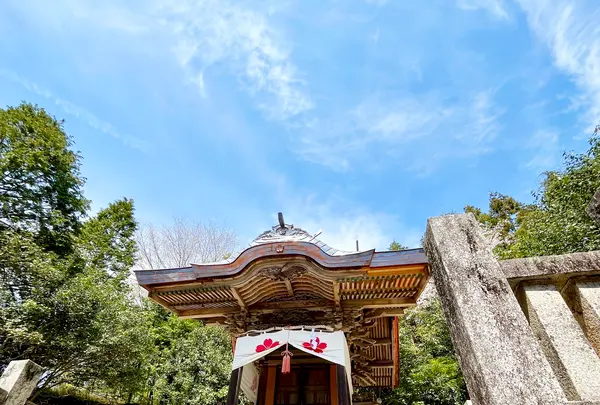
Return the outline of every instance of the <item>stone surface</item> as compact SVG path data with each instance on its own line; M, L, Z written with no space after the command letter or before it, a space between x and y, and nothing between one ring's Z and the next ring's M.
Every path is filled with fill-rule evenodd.
M566 395L568 400L600 400L600 359L596 354L557 288L552 285L531 285L523 287L526 299L526 308L530 324Z
M600 251L585 252L561 255L504 260L499 262L505 276L511 282L546 278L553 281L565 280L574 276L587 276L600 275Z
M518 303L473 214L464 214L429 218L424 244L438 291L450 329L452 338L472 401L477 404L494 405L565 404L566 400L559 383L534 336Z
M575 290L577 294L579 303L581 310L581 323L588 339L594 348L597 354L600 356L600 282L577 282L575 285Z
M30 360L21 360L17 361L11 361L0 378L0 390L4 390L7 394L5 399L3 405L24 405L35 388L43 372L42 368Z

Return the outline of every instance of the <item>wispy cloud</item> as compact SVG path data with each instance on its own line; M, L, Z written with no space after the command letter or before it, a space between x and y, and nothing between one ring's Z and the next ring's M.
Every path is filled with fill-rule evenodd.
M61 108L67 114L73 116L81 120L91 127L101 132L114 138L118 139L128 146L143 152L148 152L148 146L146 142L138 138L120 133L112 124L102 120L86 109L69 101L63 99L56 96L50 91L29 80L24 78L13 72L0 68L0 76L5 78L22 86L28 91L51 101Z
M533 151L533 154L529 160L525 163L525 168L534 170L539 173L548 170L556 169L561 153L559 146L559 136L558 132L551 130L540 130L533 135L526 144L527 148Z
M600 115L600 30L598 30L598 21L600 17L600 10L596 1L546 0L519 0L520 5L527 15L529 25L539 39L547 45L553 55L555 64L558 69L567 74L578 87L581 93L576 99L576 108L584 110L583 119L586 126L591 127L598 123Z
M205 0L195 1L165 2L158 10L162 24L170 29L176 42L172 50L178 62L190 80L196 84L204 96L208 93L204 72L210 68L219 69L224 68L239 78L240 84L254 96L258 107L271 119L284 121L311 109L314 103L306 90L306 83L291 59L291 47L282 39L283 35L271 26L269 19L273 10L269 8L250 7L248 3L234 3L226 1Z
M500 19L508 19L509 17L504 0L457 0L457 6L462 9L471 11L478 10L483 10L489 12L493 16Z
M283 7L284 2L269 4L263 1L241 2L210 0L150 0L146 2L130 2L108 1L100 3L90 0L57 0L47 7L40 7L34 0L10 1L15 7L58 32L71 31L78 32L82 25L97 32L120 32L124 41L131 41L131 46L156 54L162 59L171 60L180 67L184 81L196 86L201 97L210 97L211 82L207 80L211 72L212 78L227 75L234 77L241 88L253 97L256 108L262 111L269 119L285 121L313 108L314 103L307 89L306 79L292 60L292 46L285 38L285 34L273 26L272 20Z
M422 231L408 227L396 216L372 211L359 207L352 203L334 195L321 199L316 195L309 195L300 198L290 199L282 202L284 216L286 221L301 227L310 233L323 232L318 238L336 249L351 251L356 250L356 241L359 240L359 248L363 250L375 248L379 250L385 250L394 239L401 243L410 247L419 247Z
M366 99L353 109L342 116L332 119L311 121L307 131L299 140L298 152L307 160L329 166L337 170L349 170L354 163L361 164L381 161L380 157L395 154L397 158L401 159L406 168L425 174L435 169L443 160L453 157L473 156L488 152L493 141L502 128L499 121L504 111L495 105L493 100L494 90L475 92L460 103L437 95L419 96L391 99L376 96Z

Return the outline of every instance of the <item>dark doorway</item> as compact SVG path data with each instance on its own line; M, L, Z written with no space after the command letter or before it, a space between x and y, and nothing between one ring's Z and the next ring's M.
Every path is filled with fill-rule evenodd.
M275 405L327 405L331 403L330 392L330 368L329 364L300 364L302 365L292 366L291 372L287 374L278 373L275 391Z

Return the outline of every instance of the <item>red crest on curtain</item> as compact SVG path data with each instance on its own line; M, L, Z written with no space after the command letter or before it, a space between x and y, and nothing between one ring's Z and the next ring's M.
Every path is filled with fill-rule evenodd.
M257 353L259 353L270 349L279 346L279 341L272 342L274 341L270 338L266 338L262 344L257 345L256 350Z
M321 342L319 337L314 338L316 339L310 339L309 342L303 342L303 347L309 350L313 351L317 353L323 353L323 352L327 347L327 343L323 342Z

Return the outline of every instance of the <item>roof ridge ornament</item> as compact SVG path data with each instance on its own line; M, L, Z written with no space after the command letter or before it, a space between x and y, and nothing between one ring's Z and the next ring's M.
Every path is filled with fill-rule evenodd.
M295 239L304 240L312 240L314 235L311 235L307 232L300 228L296 228L291 224L286 224L283 215L280 211L278 214L278 224L272 227L272 229L264 232L257 237L253 243L254 244L266 243L282 239L282 237L295 237Z

